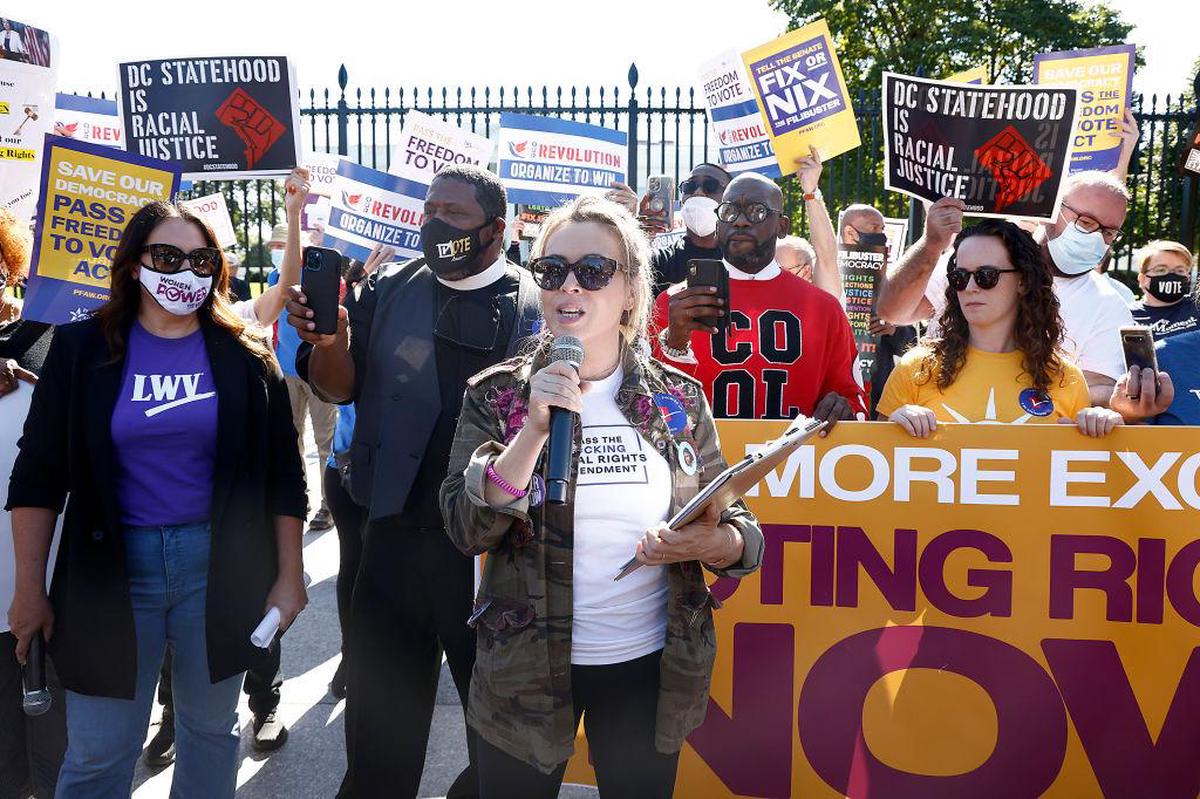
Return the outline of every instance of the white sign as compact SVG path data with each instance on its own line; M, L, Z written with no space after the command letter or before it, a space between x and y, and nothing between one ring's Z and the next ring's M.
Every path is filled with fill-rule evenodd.
M495 146L488 138L463 129L447 121L414 110L407 113L399 144L392 152L390 173L409 180L429 185L436 174L447 165L472 164L487 169Z
M207 223L213 231L220 247L224 249L236 246L237 240L224 195L219 192L214 194L181 202L180 204L189 209Z
M0 31L0 207L7 207L21 221L34 217L41 174L44 135L53 131L55 111L55 90L59 55L55 38L43 30L8 19L9 29Z
M331 197L337 172L338 163L341 158L339 154L331 153L307 152L304 157L303 164L310 172L310 193L324 197Z
M731 172L754 171L772 178L780 178L781 172L770 139L765 129L757 100L747 77L742 57L736 50L730 50L703 64L699 71L699 88L705 99L710 123L719 143L718 161Z
M56 106L54 122L54 134L90 143L104 145L124 150L124 131L119 119L116 101L60 93L56 94Z

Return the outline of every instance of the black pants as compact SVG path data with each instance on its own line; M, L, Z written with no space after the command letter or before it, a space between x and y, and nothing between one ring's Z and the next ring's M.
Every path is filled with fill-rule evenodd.
M591 758L595 768L600 796L604 799L670 799L674 789L679 753L664 754L657 751L654 744L659 684L660 651L627 662L601 666L571 666L573 700L576 724L582 714ZM565 762L548 775L500 750L481 737L479 741L479 775L482 799L553 799L558 796L566 766Z
M255 664L247 671L242 690L248 695L248 703L252 713L256 716L266 715L275 710L280 702L280 689L282 684L280 639L277 635L271 646ZM171 647L167 645L158 687L158 702L164 706L164 716L174 717L171 672L173 654Z
M444 649L461 702L466 707L471 672L475 661L475 633L466 623L473 604L473 562L454 547L443 529L414 527L399 516L369 522L352 604L351 652L345 720L347 771L339 797L361 799L368 797L415 797L420 785ZM469 764L446 793L449 799L478 796L474 733L467 728Z
M352 594L362 555L365 517L365 509L355 503L343 485L339 471L335 467L326 466L323 476L324 494L335 524L339 543L339 568L336 585L337 609L342 638L342 659L346 661L349 648L351 621Z
M50 658L46 657L46 680L52 696L51 710L39 717L25 716L22 706L23 693L21 667L15 657L16 637L10 632L0 633L0 799L24 799L31 795L41 799L50 799L54 794L67 743L65 712L65 694L58 680Z

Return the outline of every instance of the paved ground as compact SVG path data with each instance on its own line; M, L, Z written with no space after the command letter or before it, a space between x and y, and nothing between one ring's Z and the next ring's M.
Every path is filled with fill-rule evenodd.
M268 756L256 754L251 747L250 713L244 699L238 711L242 725L242 746L237 795L240 799L324 799L335 795L345 768L343 728L344 702L336 702L328 693L328 684L339 662L340 635L336 611L335 582L338 566L337 534L334 530L305 536L304 565L312 580L309 590L309 605L283 640L283 677L281 711L291 737L282 749ZM444 667L419 797L441 797L466 763L462 710L447 671ZM167 799L173 768L154 772L140 763L135 776L134 799ZM559 799L580 799L598 796L593 788L566 786ZM317 460L309 432L309 487L319 486ZM157 731L158 707L147 740Z

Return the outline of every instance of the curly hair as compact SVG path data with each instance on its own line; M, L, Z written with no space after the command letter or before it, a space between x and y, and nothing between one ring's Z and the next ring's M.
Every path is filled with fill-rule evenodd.
M0 259L3 263L3 273L0 273L0 287L15 285L26 272L29 266L32 250L32 237L27 225L20 222L11 211L5 208L0 208Z
M1040 391L1048 390L1055 376L1061 374L1063 365L1061 350L1063 331L1052 273L1042 249L1029 234L1012 223L1001 219L986 219L959 232L954 243L954 252L947 265L948 272L956 267L956 255L963 241L976 236L992 236L1003 244L1015 269L1019 271L1020 284L1014 328L1016 347L1022 354L1022 370L1029 375L1034 387ZM918 383L925 383L935 375L937 388L943 392L955 381L966 361L969 338L968 323L958 302L958 292L947 285L945 308L938 321L942 337L923 341L927 352L918 369Z

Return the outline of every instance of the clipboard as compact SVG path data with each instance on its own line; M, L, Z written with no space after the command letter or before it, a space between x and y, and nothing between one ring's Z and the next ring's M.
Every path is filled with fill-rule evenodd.
M798 415L782 436L767 443L758 451L748 455L739 462L727 468L686 504L666 523L669 528L677 529L694 521L702 516L709 505L716 504L724 510L733 505L795 451L803 443L828 426L828 422ZM613 581L620 580L644 565L634 557L625 564Z

